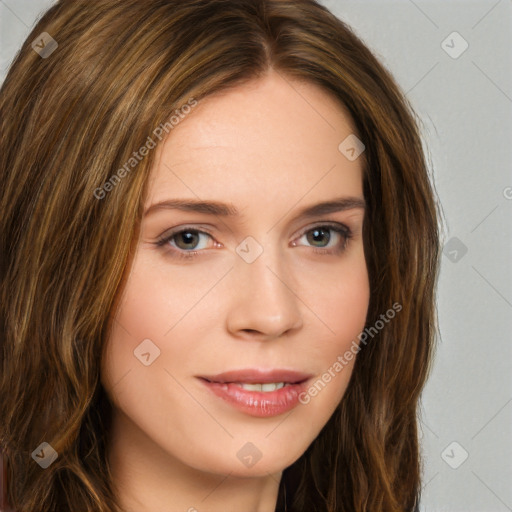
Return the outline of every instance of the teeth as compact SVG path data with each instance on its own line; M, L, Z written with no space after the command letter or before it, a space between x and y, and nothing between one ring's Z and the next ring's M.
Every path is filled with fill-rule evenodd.
M271 383L257 384L237 383L233 383L235 384L243 389L250 391L271 392L282 388L286 385L283 381L278 383Z

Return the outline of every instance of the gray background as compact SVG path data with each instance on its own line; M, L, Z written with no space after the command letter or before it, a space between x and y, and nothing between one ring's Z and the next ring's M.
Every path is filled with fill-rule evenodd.
M441 336L433 373L424 392L421 417L424 469L422 512L512 512L512 368L511 346L512 306L512 0L466 1L430 1L322 0L323 4L351 26L394 75L423 121L423 137L434 171L435 184L444 213L444 252L439 283L438 307ZM48 0L0 0L0 82L4 79L10 62L41 12L54 2ZM463 39L451 35L456 30ZM464 39L469 47L459 55L464 47Z

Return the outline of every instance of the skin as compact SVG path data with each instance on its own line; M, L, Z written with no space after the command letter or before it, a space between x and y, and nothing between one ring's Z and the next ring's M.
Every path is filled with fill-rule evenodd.
M269 512L275 509L281 472L299 458L316 437L342 399L351 376L355 357L311 400L282 415L266 418L248 416L211 393L195 376L247 368L292 368L319 377L347 350L364 327L369 299L369 285L362 238L364 209L357 208L301 220L296 216L300 208L347 195L363 199L361 157L351 162L338 150L338 144L355 131L347 111L321 88L271 72L262 79L204 98L156 150L145 207L173 198L211 200L234 204L242 215L232 218L158 207L143 218L138 244L102 361L101 381L115 409L109 445L109 459L122 506L127 511ZM326 222L348 225L353 235L339 254L319 254L314 251L343 248L344 237L329 229L315 241L311 231ZM211 235L199 234L190 242L178 235L159 248L155 243L174 228L191 227L200 230L207 227ZM159 348L161 354L147 367L134 356L134 350L147 338ZM256 260L248 264L235 250L250 235L264 250ZM261 451L261 459L250 468L242 463L236 453L249 441ZM180 252L201 251L193 260L171 257Z

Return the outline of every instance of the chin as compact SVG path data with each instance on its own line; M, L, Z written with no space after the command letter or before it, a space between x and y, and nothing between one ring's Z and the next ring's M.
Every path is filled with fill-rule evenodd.
M206 461L202 458L197 465L191 461L187 464L202 472L217 474L230 475L230 477L243 478L268 477L269 474L279 474L296 461L305 452L299 451L289 452L285 454L276 454L275 449L267 458L263 452L260 456L254 449L251 461L251 455L244 455L250 453L250 444L248 449L238 455L237 451L233 451L233 456L227 456L225 451L213 456L211 460Z

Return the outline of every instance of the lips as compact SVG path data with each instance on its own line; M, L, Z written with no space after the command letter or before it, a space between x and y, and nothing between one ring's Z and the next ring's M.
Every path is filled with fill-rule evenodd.
M299 396L306 388L305 382L313 375L296 371L277 369L272 370L249 369L225 372L215 375L197 377L214 395L238 410L251 416L263 418L276 416L284 413L299 405Z

